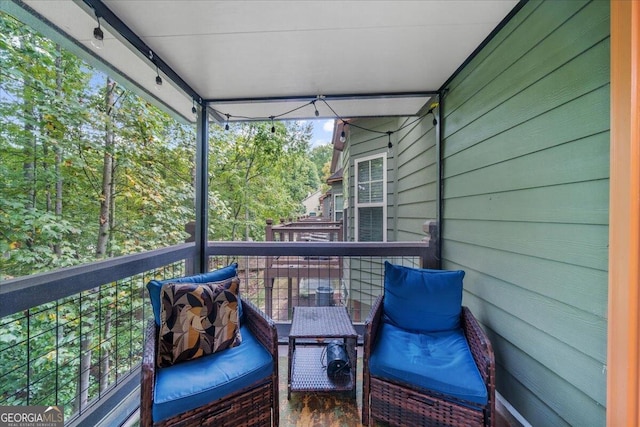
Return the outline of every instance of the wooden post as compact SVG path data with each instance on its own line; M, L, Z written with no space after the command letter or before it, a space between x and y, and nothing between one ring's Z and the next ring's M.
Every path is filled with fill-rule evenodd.
M439 269L440 265L438 253L439 228L436 220L428 220L423 225L423 232L427 235L422 241L428 241L428 247L426 256L422 260L422 268Z
M640 2L613 0L611 4L611 86L610 197L609 244L608 315L607 374L607 426L637 426L640 422L640 272L639 268L640 244L640 125Z

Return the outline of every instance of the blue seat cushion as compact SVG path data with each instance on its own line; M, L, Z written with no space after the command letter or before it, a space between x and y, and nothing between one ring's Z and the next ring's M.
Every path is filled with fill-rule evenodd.
M421 332L430 332L452 330L460 327L460 320L464 271L460 270L435 270L414 268L396 265L385 261L384 292L384 321L407 330Z
M486 386L475 363L462 329L427 333L417 333L407 331L390 324L382 323L378 338L369 360L370 371L371 375L385 379L413 385L419 388L433 391L484 406L488 402L488 397Z
M160 316L161 302L160 297L162 286L167 283L203 283L216 282L232 278L237 276L237 262L223 268L209 272L197 275L176 278L164 280L152 280L147 283L147 287L153 310L156 325L160 326L161 322ZM239 307L239 316L242 317L241 304Z
M163 368L157 368L152 412L153 420L157 422L215 401L271 375L273 371L273 360L269 352L260 344L247 327L243 326L241 330L243 341L239 346L193 360Z

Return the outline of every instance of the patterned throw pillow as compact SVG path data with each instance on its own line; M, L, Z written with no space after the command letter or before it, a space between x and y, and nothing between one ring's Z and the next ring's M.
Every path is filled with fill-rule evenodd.
M241 341L238 322L239 286L239 279L235 277L223 281L210 283L168 283L163 285L161 291L161 321L158 344L158 367L166 367L181 362L194 359L239 345Z

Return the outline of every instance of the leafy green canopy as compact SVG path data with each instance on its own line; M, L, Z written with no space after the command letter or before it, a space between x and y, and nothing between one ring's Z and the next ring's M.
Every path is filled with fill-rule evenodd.
M184 225L194 220L195 130L193 126L180 123L54 43L8 15L0 12L0 139L0 280L87 262L97 258L133 253L183 242L188 236ZM266 218L294 217L303 212L301 201L311 192L320 188L319 169L310 155L311 123L276 122L276 133L271 133L271 123L246 123L235 125L227 132L216 126L210 127L209 180L210 238L218 240L263 239Z

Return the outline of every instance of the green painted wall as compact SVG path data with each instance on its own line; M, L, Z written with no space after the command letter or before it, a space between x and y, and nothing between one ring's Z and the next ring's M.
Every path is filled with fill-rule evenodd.
M471 308L491 336L496 355L498 391L534 426L605 426L606 382L609 149L609 1L530 1L450 83L441 105L443 118L443 200L442 247L443 268L466 270L464 303Z
M423 225L426 221L437 217L436 197L437 193L436 132L432 122L433 116L427 115L417 117L360 119L349 129L349 139L345 147L343 169L348 177L345 186L354 183L354 159L387 152L387 241L416 241L424 238ZM353 189L349 189L349 234L353 239L354 213ZM387 131L392 131L391 140L393 144L392 151L387 148L388 140Z
M431 115L417 117L360 119L349 130L349 137L343 153L344 189L349 198L349 214L348 225L350 240L354 238L354 192L352 186L354 182L354 159L387 152L387 241L415 241L424 239L423 225L426 221L437 218L436 195L437 183L436 134ZM349 275L350 279L352 301L356 301L362 316L359 320L364 320L375 298L382 292L383 272L383 260L353 259L350 263ZM417 266L418 260L393 260L389 261ZM391 138L393 149L388 151L388 140L387 131L393 131Z

